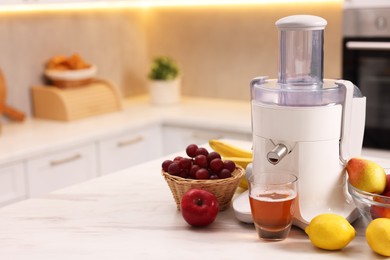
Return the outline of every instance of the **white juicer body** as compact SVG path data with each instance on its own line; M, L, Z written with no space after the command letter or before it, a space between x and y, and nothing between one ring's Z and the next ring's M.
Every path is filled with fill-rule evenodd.
M323 59L324 31L327 21L320 17L308 15L294 15L279 19L275 24L279 30L279 64L278 79L269 79L265 77L257 77L251 81L252 119L253 142L254 148L252 171L248 168L248 174L256 175L265 172L277 173L283 171L290 172L298 176L298 201L294 216L294 225L304 228L315 216L324 213L334 213L342 216L352 222L358 215L346 191L346 185L345 164L351 157L360 156L362 144L365 120L365 99L358 88L348 81L323 79Z
M337 104L326 106L313 106L303 107L263 104L252 100L253 156L252 174L258 174L262 172L272 172L276 174L281 171L286 171L297 175L299 179L298 184L298 201L294 217L294 225L304 228L316 215L323 213L333 213L341 215L351 222L357 218L358 213L346 194L344 162L350 158L343 158L343 153L349 156L360 156L365 117L365 97L353 98L353 83L340 81L341 86L346 88L346 99L344 104ZM269 161L267 156L277 144L283 144L289 152L276 164Z

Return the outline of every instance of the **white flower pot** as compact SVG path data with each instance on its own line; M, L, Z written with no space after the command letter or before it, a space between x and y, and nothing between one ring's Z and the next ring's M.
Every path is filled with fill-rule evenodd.
M178 79L165 81L166 80L150 80L149 82L149 86L150 100L152 104L159 105L176 104L180 102L180 78L176 78Z

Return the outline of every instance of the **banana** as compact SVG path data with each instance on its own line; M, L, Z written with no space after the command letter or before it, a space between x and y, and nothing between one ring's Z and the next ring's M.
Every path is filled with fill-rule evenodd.
M252 159L252 151L245 150L238 147L219 140L213 139L209 140L209 144L212 149L217 152L223 157L248 158Z
M246 176L243 176L240 181L239 186L240 187L244 189L245 190L246 190L250 187L248 187L248 183L245 177Z
M230 160L234 162L235 162L235 164L240 166L244 169L246 169L247 165L252 162L252 158L236 157L229 157L225 156L225 158L223 155L223 160Z

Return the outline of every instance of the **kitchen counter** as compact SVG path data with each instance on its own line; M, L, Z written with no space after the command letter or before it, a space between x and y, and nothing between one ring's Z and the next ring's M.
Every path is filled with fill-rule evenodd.
M177 105L157 106L152 106L145 95L124 100L123 105L124 109L120 111L69 122L29 118L24 123L8 123L3 125L0 137L0 164L49 153L59 149L98 140L107 136L133 129L136 129L150 125L170 125L186 127L192 127L223 130L251 134L250 101L244 101L183 97L181 102Z
M158 106L152 106L146 96L138 96L124 100L123 105L124 109L120 111L69 122L31 118L27 118L25 122L21 123L14 122L3 124L0 139L0 164L11 162L45 154L64 148L93 141L118 133L151 125L171 125L175 126L205 128L211 130L232 131L238 133L251 134L251 110L249 101L184 97L178 105ZM363 149L363 155L390 158L390 151L384 151L373 149Z
M29 118L23 123L7 123L2 126L2 132L0 138L0 175L1 179L0 198L0 206L8 204L38 195L135 165L182 149L191 142L198 143L203 143L212 138L226 138L251 141L251 110L249 101L183 97L181 102L175 105L157 106L151 105L147 96L139 96L124 100L123 110L74 121L67 122ZM389 151L369 150L365 149L362 155L366 157L370 156L390 158Z
M168 186L160 173L161 161L179 154L174 154L66 188L38 198L30 199L7 206L0 209L0 254L3 259L37 259L41 260L78 259L232 259L346 259L384 259L371 251L366 242L362 225L359 221L355 224L358 232L356 237L347 247L340 251L326 251L315 248L302 230L294 227L286 240L279 242L265 242L258 239L253 225L240 223L235 217L232 208L220 213L214 223L205 228L192 228L183 219L175 204Z
M235 217L232 208L220 213L212 225L204 229L195 229L188 226L177 210L171 193L160 172L161 162L172 155L65 188L37 198L29 199L0 208L0 255L2 259L169 259L236 259L240 258L255 259L345 259L349 258L368 259L383 259L372 252L365 241L364 230L360 222L356 223L358 234L348 247L341 251L331 252L320 250L313 247L302 230L294 228L286 241L271 243L258 240L253 225L240 223ZM54 151L58 149L92 141L117 133L150 125L171 125L233 131L250 134L250 102L196 98L184 98L180 104L171 106L151 106L145 96L125 100L123 111L112 113L71 122L60 122L38 119L28 119L24 124L12 123L3 126L0 141L0 163L10 162ZM377 161L383 166L390 168L389 152L383 151L364 149L363 156L371 158L383 157Z

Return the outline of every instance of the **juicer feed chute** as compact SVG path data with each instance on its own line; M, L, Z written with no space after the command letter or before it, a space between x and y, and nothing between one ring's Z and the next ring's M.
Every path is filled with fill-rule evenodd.
M345 185L344 164L349 158L360 155L362 145L365 117L365 101L357 87L348 81L340 80L323 80L323 38L326 21L320 17L305 15L297 15L283 18L275 22L280 32L280 50L278 79L269 79L265 77L258 77L252 80L251 85L253 146L253 154L252 175L266 171L275 173L288 171L297 175L299 179L298 186L298 205L295 216L294 224L302 228L306 226L312 218L321 213L332 212L343 216L352 222L358 215L353 205L348 203L345 197Z

